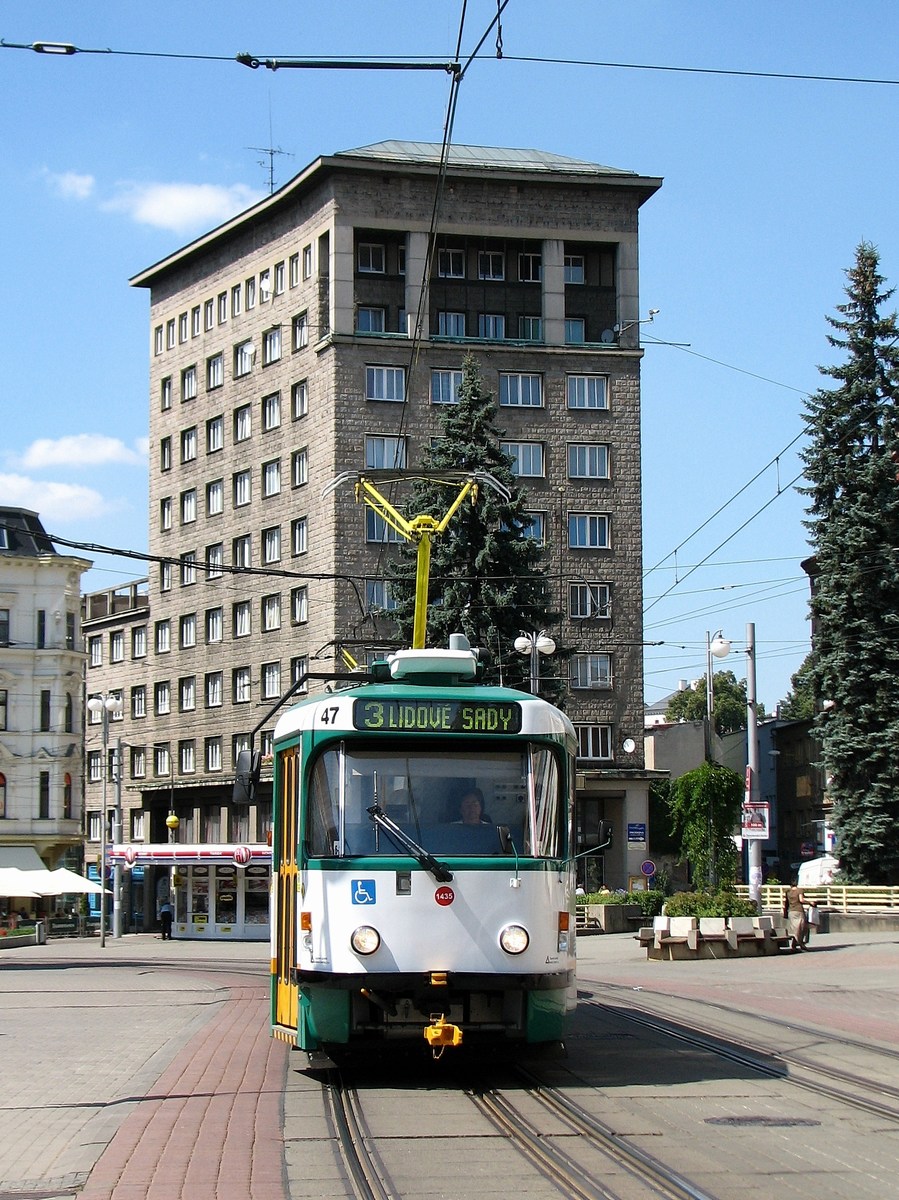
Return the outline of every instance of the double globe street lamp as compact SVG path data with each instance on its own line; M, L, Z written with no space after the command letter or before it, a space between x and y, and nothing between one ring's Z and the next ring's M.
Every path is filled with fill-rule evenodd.
M121 715L123 708L121 697L113 694L92 696L87 702L87 708L94 717L100 715L102 719L102 739L103 753L102 776L102 810L100 828L100 947L105 948L107 908L106 871L108 810L107 801L107 784L109 773L109 722L111 717ZM122 910L121 905L122 889L121 866L117 864L115 870L114 895L114 915L113 932L115 937L122 937ZM120 793L117 786L113 831L113 840L121 842L121 826L122 816L120 802ZM117 751L116 778L120 778L121 764L118 760L121 752L120 745Z
M530 690L533 695L539 694L539 655L552 655L556 649L556 642L542 630L538 632L522 633L513 643L515 650L521 654L530 656Z

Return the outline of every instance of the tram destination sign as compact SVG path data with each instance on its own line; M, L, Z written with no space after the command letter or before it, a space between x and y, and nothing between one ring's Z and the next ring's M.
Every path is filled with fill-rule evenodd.
M515 702L422 699L412 700L385 699L381 700L356 699L353 708L353 725L357 730L379 732L452 733L487 734L515 734L521 731L522 724L521 705Z

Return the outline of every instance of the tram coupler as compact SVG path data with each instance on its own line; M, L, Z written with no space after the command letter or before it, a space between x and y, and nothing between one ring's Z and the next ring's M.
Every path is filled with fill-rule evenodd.
M435 1059L439 1058L447 1047L457 1047L461 1045L463 1040L463 1034L461 1028L446 1021L445 1014L431 1014L431 1024L424 1028L423 1035L430 1045Z

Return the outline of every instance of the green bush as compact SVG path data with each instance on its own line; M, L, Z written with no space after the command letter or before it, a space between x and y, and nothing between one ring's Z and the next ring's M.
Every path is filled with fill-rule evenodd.
M659 914L666 898L665 893L659 890L647 890L645 891L592 893L576 897L578 904L605 905L633 905L639 907L641 915L644 919L653 917Z
M699 892L681 892L665 900L665 911L668 916L716 917L749 916L757 915L756 905L748 900L743 900L733 892L724 890L715 893Z

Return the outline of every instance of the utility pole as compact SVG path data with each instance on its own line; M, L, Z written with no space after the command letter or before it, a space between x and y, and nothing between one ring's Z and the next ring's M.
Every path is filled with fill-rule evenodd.
M751 804L759 801L759 753L757 727L757 704L755 626L751 621L746 627L747 657L747 778L746 799ZM749 899L761 910L762 864L762 854L761 839L753 838L748 841Z

